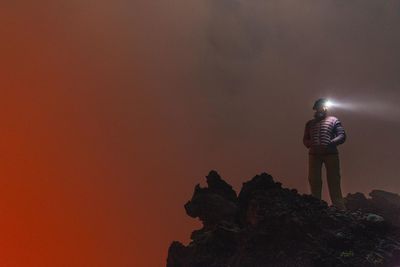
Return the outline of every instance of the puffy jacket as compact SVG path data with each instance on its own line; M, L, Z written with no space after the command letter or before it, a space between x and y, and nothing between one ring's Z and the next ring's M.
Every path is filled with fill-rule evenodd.
M306 123L305 128L303 139L303 144L308 148L310 154L334 154L338 153L337 146L344 143L346 139L346 134L344 129L339 119L333 116L328 116L322 119L314 119L310 120Z

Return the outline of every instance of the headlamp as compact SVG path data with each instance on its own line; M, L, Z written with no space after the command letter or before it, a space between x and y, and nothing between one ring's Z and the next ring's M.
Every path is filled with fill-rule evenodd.
M325 107L328 108L332 107L333 106L333 102L329 100L327 100L324 104Z

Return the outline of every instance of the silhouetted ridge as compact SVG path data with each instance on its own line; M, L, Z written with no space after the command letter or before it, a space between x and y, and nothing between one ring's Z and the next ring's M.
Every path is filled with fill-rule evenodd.
M400 196L397 194L380 190L374 190L369 193L370 198L367 199L362 193L349 194L346 198L347 202L347 208L352 211L361 210L368 213L373 213L381 216L389 222L394 225L400 227Z
M362 267L377 266L393 267L400 265L400 230L395 224L393 212L400 208L400 197L396 194L375 190L371 193L372 199L366 199L361 193L351 194L346 198L349 211L340 211L324 202L307 194L299 195L297 190L284 188L268 174L264 172L244 183L238 196L229 184L224 181L216 171L211 171L206 177L208 186L204 188L196 186L191 200L185 204L186 213L193 218L199 218L204 225L201 229L193 231L190 244L185 246L176 240L170 245L166 267L255 267L259 266L288 267L301 267L358 266ZM374 213L365 208L376 211Z

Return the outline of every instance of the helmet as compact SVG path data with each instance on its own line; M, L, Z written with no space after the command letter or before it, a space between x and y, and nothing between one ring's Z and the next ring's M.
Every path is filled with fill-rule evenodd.
M326 105L328 101L328 99L324 98L318 98L320 99L316 100L313 106L313 110L315 110L320 107L322 106L326 106Z

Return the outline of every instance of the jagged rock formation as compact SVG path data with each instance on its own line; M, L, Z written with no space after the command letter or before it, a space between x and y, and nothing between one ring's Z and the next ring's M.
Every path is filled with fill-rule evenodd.
M176 240L170 245L166 267L257 267L261 266L284 267L292 267L381 266L391 267L400 266L400 230L395 224L394 214L385 212L385 207L380 206L382 199L396 206L393 202L398 204L396 196L380 192L374 193L371 200L363 199L359 194L355 196L350 194L347 198L348 211L341 211L323 201L306 194L300 195L297 190L284 188L267 173L262 173L244 184L238 196L231 186L224 181L215 170L206 175L208 185L205 189L197 185L191 200L184 205L188 216L201 219L204 228L192 232L190 245L185 246ZM366 207L373 207L366 211L362 209ZM389 220L387 214L393 215Z
M346 198L347 203L346 206L348 209L353 211L360 210L364 212L376 214L381 216L391 223L399 227L400 227L400 196L397 194L384 191L380 190L374 190L368 194L372 197L368 199L361 193L348 194Z

